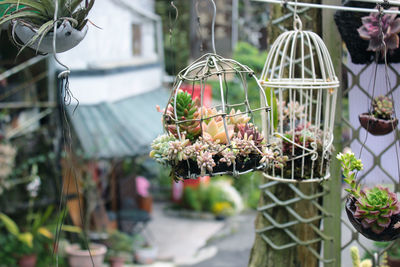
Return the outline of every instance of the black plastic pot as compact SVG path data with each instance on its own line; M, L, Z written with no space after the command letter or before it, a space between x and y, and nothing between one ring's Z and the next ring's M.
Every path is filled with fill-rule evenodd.
M368 13L357 12L341 11L337 11L334 16L334 19L337 26L342 39L345 43L348 50L351 56L351 61L356 64L367 64L375 61L376 53L372 51L366 51L369 45L369 41L361 39L357 30L362 24L361 18L368 15ZM387 53L387 61L390 63L400 63L400 49L395 49ZM370 3L365 3L354 1L345 1L344 6L350 7L373 8L377 5ZM381 56L379 56L378 61L379 64L384 64L384 58Z
M391 223L382 233L378 234L374 233L370 228L364 228L361 223L360 219L353 217L356 210L356 205L355 207L356 200L353 196L349 196L346 201L345 209L349 220L356 230L364 236L369 239L376 241L391 241L396 239L400 237L400 228L396 229L393 227L396 223L400 222L400 214L395 215L391 216Z
M381 135L385 135L391 132L397 127L398 123L398 119L396 118L395 118L391 120L385 120L376 118L368 113L363 113L359 115L359 119L361 126L373 135L379 136Z

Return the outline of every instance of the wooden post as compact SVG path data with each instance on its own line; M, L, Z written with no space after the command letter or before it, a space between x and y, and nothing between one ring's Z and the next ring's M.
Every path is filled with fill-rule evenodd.
M329 190L329 194L324 197L324 208L333 216L324 220L324 225L325 233L333 238L333 242L325 242L324 247L324 258L334 258L336 262L329 264L325 264L325 266L333 267L334 266L341 266L341 179L341 170L340 163L334 158L331 163L331 179L327 183ZM337 75L341 81L342 76L342 42L333 18L334 12L333 10L322 10L323 39L331 55L332 60L336 75ZM343 83L342 86L338 88L338 92L335 115L334 140L334 145L336 152L340 152L342 149L342 130L341 126L342 110L342 89ZM341 5L342 0L323 0L322 3L327 4Z
M249 263L249 267L294 267L300 266L315 267L319 266L318 260L306 247L297 246L281 250L276 250L271 247L262 239L261 235L256 234L255 241L251 253ZM308 20L304 19L301 15L304 30L311 30L319 34L321 33L321 23L317 22L322 20L318 10L309 10L306 15L312 19ZM318 209L307 200L302 200L293 205L293 208L301 217L306 218L315 217L318 213ZM289 188L288 184L280 183L269 189L281 202L295 197L293 190ZM310 225L306 224L299 224L289 229L301 240L310 240L317 237L314 231L310 229ZM287 210L283 207L278 206L270 210L268 214L281 224L293 219ZM268 237L274 240L274 243L283 244L289 243L294 241L282 230L275 229L268 231ZM315 183L313 184L299 184L295 186L306 195L312 195L322 191L321 185ZM271 21L282 18L288 12L279 5L269 5ZM282 33L282 29L279 29L277 25L270 24L268 27L269 45ZM270 225L269 223L259 211L255 223L255 229L261 229ZM293 19L289 19L279 23L279 26L288 29L293 29ZM270 204L272 201L262 193L259 202L259 206ZM311 246L317 251L320 251L322 245L319 242ZM319 229L320 220L312 222ZM318 0L309 0L304 2L318 3ZM264 178L264 183L269 182Z

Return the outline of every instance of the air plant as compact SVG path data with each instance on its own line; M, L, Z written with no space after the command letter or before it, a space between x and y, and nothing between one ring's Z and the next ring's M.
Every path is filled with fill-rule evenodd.
M372 112L374 116L375 117L379 119L388 120L392 119L393 111L393 101L388 97L381 95L379 96L374 98L372 104Z
M55 4L54 0L1 0L0 6L7 7L2 17L0 17L0 26L8 22L18 22L32 29L38 29L30 40L21 47L21 51L28 46L32 45L36 42L38 42L38 48L45 35L54 30L54 24L57 23L58 28L61 24L65 27L70 27L80 31L84 28L88 21L87 16L94 4L95 0L58 0L58 12L57 14L58 20L54 23ZM14 28L12 34L14 37Z
M392 216L400 213L400 204L398 201L396 193L391 192L388 188L383 187L379 185L372 188L367 188L361 189L361 186L357 184L355 180L356 172L362 170L363 166L361 160L355 158L354 154L350 152L344 154L338 153L337 158L341 163L343 169L344 181L350 185L350 189L346 189L355 200L355 205L356 209L354 215L354 217L360 220L363 228L368 229L370 228L374 233L379 234L381 233L390 225Z
M386 14L381 17L381 23L379 18L380 14L379 12L374 12L367 16L361 18L363 24L358 30L359 36L365 40L369 40L369 47L366 49L369 51L381 51L383 56L385 47L383 41L385 42L387 50L393 50L399 48L399 38L398 34L400 31L400 18L396 18L397 14ZM399 9L397 7L393 7L389 9L396 11Z

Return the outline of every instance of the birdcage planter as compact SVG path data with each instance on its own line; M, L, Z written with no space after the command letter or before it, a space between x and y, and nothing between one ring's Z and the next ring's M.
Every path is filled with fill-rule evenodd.
M253 171L263 169L273 162L274 155L267 145L267 137L262 135L261 130L258 129L257 124L267 117L268 108L266 96L254 73L250 68L231 59L227 59L213 53L206 54L184 69L178 74L172 90L171 96L163 113L163 124L166 134L155 139L152 145L152 151L149 155L157 161L171 166L173 174L179 179L195 178L205 175L212 176L226 174L236 176ZM204 89L213 84L218 87L219 97L218 101L210 107L204 106ZM254 90L262 95L260 103L249 103L248 92ZM240 101L230 100L230 87L228 81L235 83L231 90L238 90ZM188 89L189 84L193 89L201 87L200 98L194 98ZM253 81L253 87L248 88L248 81ZM181 88L186 87L185 93Z
M261 76L261 83L266 92L270 107L268 133L270 137L271 148L279 152L286 160L286 164L279 166L274 165L264 173L267 178L284 182L318 182L330 178L329 165L332 151L334 119L335 113L337 89L340 84L335 74L329 53L324 43L318 35L309 31L303 31L300 19L296 17L294 24L294 30L281 34L272 45Z
M335 12L334 19L342 39L345 43L348 51L351 57L351 61L356 64L367 64L377 60L378 63L383 64L384 62L384 57L379 55L376 59L377 54L373 51L368 50L369 45L369 41L361 38L359 33L357 30L363 25L362 18L366 16L365 13L358 12L340 11L341 10ZM345 1L344 6L349 7L370 8L374 8L377 4L355 1ZM387 62L392 63L400 63L400 48L390 50L387 54Z
M351 223L356 230L364 236L369 239L376 241L391 241L396 239L400 237L400 214L390 216L391 221L389 225L380 233L376 233L372 231L371 227L364 227L361 220L355 217L356 209L356 200L353 196L349 196L346 201L345 207L346 213Z
M58 27L56 33L56 46L53 50L53 39L54 33L52 32L47 33L40 41L40 38L30 44L30 40L36 35L37 35L38 29L26 23L22 22L18 20L14 20L12 23L13 31L18 38L20 42L23 42L19 45L22 46L28 43L28 46L36 51L43 53L54 53L52 52L60 53L65 52L73 48L79 44L83 40L86 35L88 28L86 24L81 31L73 28L69 21L65 20Z

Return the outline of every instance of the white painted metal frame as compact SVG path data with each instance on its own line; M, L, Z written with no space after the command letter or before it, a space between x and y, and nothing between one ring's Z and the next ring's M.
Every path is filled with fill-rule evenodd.
M356 12L373 13L378 13L379 11L378 9L362 8L353 7L349 7L333 5L318 4L288 1L278 0L251 0L253 1L269 3L278 4L286 4L291 6L306 7L314 8L329 9L348 11ZM383 4L386 2L382 0L357 0L357 2L373 3L378 4ZM383 10L384 15L385 14L400 14L400 11L388 10ZM391 0L393 1L387 1L387 5L388 4L396 6L400 6L400 2Z
M268 88L271 95L268 99L272 99L275 93L278 105L278 125L274 125L273 115L275 106L270 104L271 109L269 121L268 133L271 137L271 143L278 143L278 149L282 150L284 142L291 147L291 153L287 154L289 158L287 166L281 169L274 168L264 174L267 178L284 182L318 182L330 178L329 163L332 149L333 137L334 118L336 103L337 89L339 85L339 81L335 73L329 53L321 38L315 33L308 31L303 31L299 17L295 14L294 30L281 34L273 44L269 53L260 79L263 87ZM303 106L302 116L297 117L293 109L289 111L288 119L283 120L283 102L296 104ZM295 143L295 129L307 125L312 125L308 129L314 134L314 141L306 145L306 131L299 131L303 141ZM317 151L318 144L316 136L320 138L319 146L322 146L322 151ZM298 170L299 161L301 161L301 166ZM316 175L316 171L323 175ZM311 173L306 175L305 170ZM315 169L319 165L319 170Z

